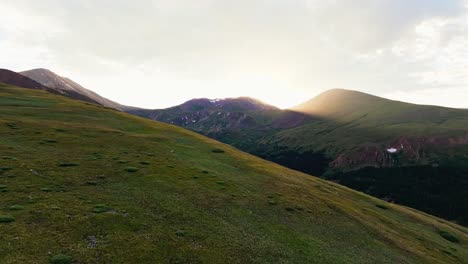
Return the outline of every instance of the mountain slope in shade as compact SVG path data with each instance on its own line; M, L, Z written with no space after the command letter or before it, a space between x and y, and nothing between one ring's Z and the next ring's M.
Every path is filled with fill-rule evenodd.
M434 106L416 105L387 99L351 90L335 89L326 92L311 100L290 110L268 109L267 111L253 109L241 110L228 114L216 108L198 120L197 116L207 111L180 106L162 110L153 110L142 116L184 127L214 138L261 157L300 171L325 177L370 194L395 202L411 206L468 225L468 195L463 189L468 187L468 111ZM231 117L242 117L243 123Z
M32 79L17 73L6 69L0 69L0 83L10 84L10 85L27 88L32 89L40 89L42 90L47 89L45 86L38 82L33 80Z
M129 107L119 104L103 97L92 91L85 88L79 84L65 77L60 76L49 70L45 69L35 69L31 70L25 71L19 73L45 86L52 88L60 94L71 98L83 101L89 102L116 109L123 110L129 109Z
M2 236L0 247L0 263L47 263L55 256L69 256L73 263L352 263L468 263L468 229L412 209L388 203L338 185L273 164L213 140L177 127L132 116L124 113L35 90L16 88L0 84L0 191L0 232Z

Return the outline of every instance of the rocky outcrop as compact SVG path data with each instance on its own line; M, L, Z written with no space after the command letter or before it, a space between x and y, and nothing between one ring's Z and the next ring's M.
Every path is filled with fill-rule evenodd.
M464 135L448 137L444 136L424 137L400 137L392 141L386 146L382 146L362 147L356 151L340 153L330 164L330 167L337 169L352 170L368 167L390 167L414 164L423 165L429 162L428 158L433 154L445 152L447 148L454 148L468 146L468 133ZM395 153L390 153L388 150L389 147L397 149Z

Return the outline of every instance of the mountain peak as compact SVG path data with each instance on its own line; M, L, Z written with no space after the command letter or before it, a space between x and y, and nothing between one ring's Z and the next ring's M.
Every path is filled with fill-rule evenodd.
M290 110L312 114L321 115L325 114L342 113L352 112L358 110L368 110L378 106L386 102L390 102L390 100L369 94L363 92L345 89L332 89L324 92L312 99L304 103L294 107Z
M44 68L34 68L36 69L27 70L19 73L23 74L21 73L33 72L46 73L50 73L56 75L55 73L48 69Z
M107 99L99 95L92 91L85 88L79 84L68 78L59 75L48 69L42 68L38 68L30 70L24 71L19 73L39 83L52 89L57 93L67 96L71 98L79 100L93 103L113 108L122 110L128 108L117 103Z
M179 106L182 110L187 111L197 111L205 109L221 109L231 111L239 111L262 110L275 110L279 109L271 105L265 103L257 99L249 97L239 97L235 98L213 99L203 98L193 99L186 102Z

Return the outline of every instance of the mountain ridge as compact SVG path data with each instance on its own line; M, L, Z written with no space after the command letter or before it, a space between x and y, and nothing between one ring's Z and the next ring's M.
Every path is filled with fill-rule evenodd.
M133 107L125 106L110 100L90 90L85 88L79 84L69 78L60 76L52 71L44 68L35 69L19 72L21 74L42 84L43 85L55 90L58 93L71 98L83 101L85 101L120 110L132 109Z
M27 77L10 70L6 69L0 69L0 82L3 83L9 84L14 86L32 89L48 89L45 86Z

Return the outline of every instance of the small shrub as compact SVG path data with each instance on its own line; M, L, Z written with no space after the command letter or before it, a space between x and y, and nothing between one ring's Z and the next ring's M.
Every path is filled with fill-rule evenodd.
M120 164L124 164L128 163L128 161L120 160L117 162Z
M176 235L180 237L184 237L185 236L185 232L181 230L177 230L179 231L176 231Z
M449 241L454 243L458 243L461 241L458 238L449 232L447 231L441 231L439 232L440 236Z
M16 158L15 157L7 156L3 156L3 159L6 160L16 160Z
M104 204L98 204L94 206L93 211L95 213L104 213L110 211L112 208Z
M9 206L8 209L9 210L14 211L23 210L24 208L24 206L18 205L11 205L13 206Z
M57 140L51 139L44 139L44 142L49 143L57 143Z
M291 207L286 207L285 210L289 212L291 212L295 211L295 209Z
M150 163L146 161L143 161L139 163L142 165L150 165Z
M220 185L224 185L226 183L222 181L217 181L216 183Z
M66 132L66 130L64 129L59 128L55 130L57 131L55 132Z
M8 216L2 215L4 216L0 216L0 223L10 223L16 221L16 219L12 216Z
M63 163L59 163L59 167L72 167L79 166L79 165L78 163L62 162Z
M5 189L8 187L5 185L0 185L0 190Z
M212 152L215 153L225 153L225 151L221 149L217 148L215 149L213 149Z
M390 208L385 205L381 204L376 204L375 206L381 209L386 210Z
M11 167L3 166L1 167L0 168L0 173L11 170L13 169Z
M87 181L86 184L89 185L93 186L97 185L97 182L95 181Z
M134 167L129 167L125 168L125 171L130 172L137 172L138 170L138 168Z
M277 205L277 202L273 200L269 200L268 203L268 204L273 205Z
M207 174L209 174L209 172L205 170L203 170L202 173Z
M9 128L14 129L19 129L19 128L16 123L8 123L6 124Z
M41 188L40 190L44 192L51 192L54 191L50 188Z
M50 258L49 263L52 264L68 264L72 263L73 260L72 257L69 256L64 254L59 254Z

